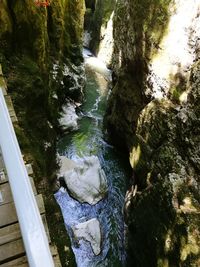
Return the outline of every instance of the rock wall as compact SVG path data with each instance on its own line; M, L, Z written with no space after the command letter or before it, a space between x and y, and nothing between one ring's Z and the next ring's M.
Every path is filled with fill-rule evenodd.
M142 111L139 117L135 137L137 140L130 153L130 162L133 168L137 182L138 192L133 193L135 187L129 190L126 198L131 200L126 205L126 210L127 222L129 230L128 238L129 260L130 265L135 262L137 266L198 266L200 253L199 244L200 208L199 158L200 154L199 145L200 138L199 121L200 109L199 105L200 83L200 60L193 67L190 77L188 88L188 101L180 106L166 99L151 101Z
M86 35L86 40L85 45L89 47L103 62L110 66L112 58L113 48L114 43L113 42L113 24L114 10L116 2L115 0L95 0L93 1L86 1L86 5L85 24L84 26Z
M81 60L81 56L79 46L81 45L83 22L85 10L85 6L84 1L77 1L77 3L66 0L62 1L58 0L51 1L50 7L37 6L34 0L30 1L25 0L21 1L12 1L2 0L0 3L1 10L0 17L2 27L0 31L1 49L1 54L9 57L13 54L20 53L29 55L38 63L41 68L46 66L49 60L49 56L54 55L54 59L59 59L65 56L73 58L75 56Z
M27 144L30 140L36 160L43 173L50 174L49 165L48 161L46 165L43 155L48 154L51 149L55 150L55 130L58 126L58 119L61 106L69 96L76 101L81 101L82 95L83 80L77 80L75 76L83 72L80 66L82 62L82 37L85 6L84 1L66 1L56 0L52 1L49 7L36 6L35 1L22 0L24 1L8 1L4 0L0 2L0 20L1 24L0 35L0 60L2 64L4 72L7 78L8 87L13 96L14 104L23 128L25 130L29 140L22 138L22 145L26 148Z
M50 1L50 6L46 7L36 5L34 0L0 0L0 59L7 82L9 92L12 96L13 101L19 122L19 126L16 131L23 152L33 163L36 175L38 179L36 183L40 191L44 191L46 208L48 215L48 221L53 239L58 245L63 266L74 266L72 261L67 262L66 258L70 258L66 255L70 251L65 249L68 245L64 225L52 193L56 176L55 172L57 168L56 155L56 142L58 133L60 133L59 119L63 104L69 96L75 101L81 101L83 96L82 89L84 81L80 74L84 75L82 64L82 38L85 7L85 1L54 0Z
M132 185L127 192L125 207L125 217L128 228L128 266L142 267L147 266L199 266L199 227L200 223L199 216L199 165L198 160L200 156L199 145L199 94L200 86L199 82L200 74L200 44L199 40L200 32L199 26L200 24L199 1L176 0L172 1L138 1L118 1L115 6L113 22L113 28L114 48L112 56L113 78L114 85L110 97L105 122L111 141L118 146L127 150L130 155L130 163L133 169Z
M113 141L120 144L123 143L128 147L132 145L132 135L135 130L138 116L143 107L150 101L150 96L145 94L148 87L147 78L149 72L150 60L157 51L161 40L167 29L168 22L170 17L170 13L169 6L171 1L139 1L117 1L117 3L114 11L113 32L114 44L112 60L113 76L115 84L109 101L110 101L106 117L106 122L108 131L111 135L117 137ZM118 105L123 106L123 110L118 109ZM125 143L121 141L125 139Z

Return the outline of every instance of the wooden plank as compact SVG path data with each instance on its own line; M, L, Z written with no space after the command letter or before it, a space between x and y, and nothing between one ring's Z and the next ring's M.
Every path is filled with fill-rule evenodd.
M25 252L23 244L23 239L22 241L19 226L19 224L15 224L10 226L0 229L0 267L1 265L2 267L1 262L9 261L8 260L19 255L20 256ZM57 248L51 244L50 248L53 259L56 267L61 267L60 260L58 255ZM24 262L19 261L12 261L12 264L16 264L14 265L9 265L8 263L3 265L4 267L9 266L21 266L22 262L24 265ZM46 223L43 224L46 225L46 229L44 230L48 231L48 230ZM44 214L43 218L43 222L46 219Z
M7 86L5 81L3 77L3 74L1 64L0 65L0 86L2 90L4 95L8 94L7 93Z
M16 116L11 116L11 120L13 124L16 123L18 123L18 120Z
M14 110L12 109L10 109L9 112L10 117L16 117L16 114Z
M18 223L11 225L0 229L0 263L3 262L7 261L19 255L20 257L23 252L25 253L23 249L23 242L21 238L20 228ZM16 260L7 262L3 264L0 264L1 267L17 266L22 267L28 266L27 263L26 259L27 258L23 257ZM55 267L61 267L61 265L57 249L54 245L51 245L50 248L51 252L55 265ZM50 242L48 227L46 221L45 213L43 216L42 214L42 218L49 241ZM6 255L8 256L5 256L5 251L7 251Z
M0 215L1 213L0 220L0 227L4 227L4 226L12 224L17 222L18 221L15 208L13 201L12 203L10 203L0 206ZM43 199L41 194L40 194L36 196L36 199L40 213L41 214L45 213L45 211Z
M5 167L3 161L1 160L1 156L0 159L0 171L4 170Z
M0 206L11 202L13 201L13 199L9 183L7 182L8 183L0 184Z
M15 112L11 97L9 96L11 95L5 95L5 97L4 95L5 99L9 113L10 116L13 122L13 120L16 121L17 121L16 113Z
M10 243L2 244L4 245L0 246L0 264L6 261L8 261L8 259L13 259L14 257L21 256L26 253L24 252L24 247L22 239L21 239L14 241Z
M58 254L57 247L53 245L52 246L51 244L50 249L52 256L56 256Z
M8 178L6 173L5 166L3 158L1 151L1 148L0 150L0 184L4 183L8 181Z
M4 96L8 95L7 94L7 86L5 81L3 77L0 75L0 87L2 90Z
M26 164L26 168L28 175L32 175L33 173L32 165L30 164Z
M37 192L35 184L33 179L30 175L29 177L31 184L34 195L37 195Z
M0 171L4 169L5 167L3 158L1 153L1 149L0 152Z
M6 102L9 113L12 112L14 112L15 113L13 105L12 100L10 96L11 95L7 95L4 97Z
M0 184L4 183L8 181L8 178L4 170L0 169Z
M0 246L6 243L8 243L17 240L21 238L21 233L19 223L14 223L16 224L9 225L5 227L1 228L0 229ZM50 237L45 214L41 215L42 219L45 229L48 238L49 244L50 242Z
M2 267L27 267L29 266L27 260L26 256L21 257L14 260L8 262L0 265Z
M60 261L59 255L58 254L57 247L53 245L50 245L50 248L51 254L53 258L55 265L55 267L62 267Z
M0 184L0 206L14 201L13 200L11 189L9 183L7 182L8 183L4 183ZM37 193L35 185L32 177L29 177L33 191L34 195L37 195Z
M51 241L49 231L46 218L45 214L44 214L40 217L42 217L42 219L45 230L48 240L49 244Z
M3 158L1 153L1 149L0 151L0 172L3 168L4 170L4 163Z
M60 260L59 255L55 255L54 257L53 255L53 259L55 266L56 267L62 267Z
M7 243L17 240L21 238L21 233L19 225L19 223L15 223L17 224L13 224L6 227L0 228L0 246Z
M1 264L0 265L2 267L25 267L29 266L27 260L26 256L20 257L17 259L11 261L8 260L19 255L23 254L24 250L24 248L22 240L17 240L17 241L13 243L9 243L6 245L2 246L3 249L5 249L5 252L1 251L1 246L0 249L0 263L4 261L10 261L8 262ZM59 255L58 254L52 253L53 260L55 265L55 267L62 267L60 261ZM57 251L54 246L53 251L53 252ZM7 259L5 256L6 251L7 251ZM51 251L52 250L51 248L53 247L50 247Z
M13 202L11 203L10 203L0 206L0 215L1 213L0 220L0 227L6 226L6 225L17 222L17 217L15 207Z

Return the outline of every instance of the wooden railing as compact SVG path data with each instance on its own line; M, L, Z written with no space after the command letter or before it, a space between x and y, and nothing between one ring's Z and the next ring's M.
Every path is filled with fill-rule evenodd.
M53 267L54 265L49 246L47 237L45 231L31 185L23 159L21 153L15 133L9 114L3 93L4 89L0 82L0 145L9 180L19 222L26 253L30 267Z

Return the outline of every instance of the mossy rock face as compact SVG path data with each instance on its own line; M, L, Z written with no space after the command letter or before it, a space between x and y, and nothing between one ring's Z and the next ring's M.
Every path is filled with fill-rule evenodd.
M15 1L10 4L10 8L12 16L13 24L15 28L14 37L15 44L14 51L22 53L29 53L38 62L41 67L45 67L46 62L47 50L47 44L48 38L46 29L47 27L46 22L47 24L47 10L44 8L38 8L32 1Z
M146 91L150 86L147 78L149 74L149 63L153 54L157 52L157 47L161 41L167 29L169 19L171 14L169 8L171 1L152 1L154 0L144 1L135 0L133 1L117 1L114 11L113 26L113 34L114 42L112 62L112 66L116 83L113 91L111 94L106 115L106 125L112 136L118 136L120 131L120 136L125 141L124 145L128 150L131 146L132 140L136 127L138 117L140 112L146 104L150 101L150 97L146 94ZM122 102L118 106L120 99L120 95L129 102L129 106ZM119 121L116 119L117 109L120 109ZM128 123L124 128L124 121L128 121ZM125 84L124 80L128 80L129 81ZM135 116L130 116L131 112Z
M2 0L0 3L0 25L4 25L4 27L1 26L0 29L0 39L1 49L3 49L4 50L6 55L9 54L9 53L12 48L12 37L13 27L11 19L11 16L9 12L9 8L6 0ZM7 41L8 40L10 41Z
M199 247L200 243L199 233L200 229L200 189L199 176L200 166L198 160L200 156L199 141L200 143L199 116L200 104L199 100L200 90L200 62L194 65L190 78L190 83L188 89L188 102L181 106L175 106L170 100L154 101L147 105L141 113L138 122L136 132L135 143L130 155L130 161L134 170L139 190L134 197L129 191L129 196L131 200L126 212L129 232L128 237L129 265L138 267L147 266L198 266L199 262L200 251Z
M1 1L1 8L0 19L4 27L1 27L0 36L0 40L4 40L7 46L11 48L9 57L14 53L27 54L33 58L38 63L41 68L46 68L47 66L49 56L53 55L55 60L63 60L63 57L70 57L76 60L76 56L79 60L79 64L81 61L81 56L80 49L82 40L85 5L84 0L79 1L75 3L74 1L63 1L57 0L53 1L49 7L39 7L34 4L34 1L22 0L24 1L5 1ZM5 52L3 47L1 45L0 52ZM12 35L12 43L10 38L8 37Z
M104 122L109 134L112 139L110 141L114 143L119 146L121 146L120 144L126 145L123 140L125 139L129 143L127 143L127 147L129 146L132 141L132 134L136 128L136 124L139 114L139 113L144 105L143 102L143 97L140 88L137 83L133 82L132 76L128 74L122 74L119 78L114 88L113 88L111 97L109 98L108 107L105 118Z
M142 1L138 0L130 1L123 1L121 0L117 2L114 12L114 26L113 31L114 37L113 67L116 72L122 67L123 69L127 64L131 63L135 60L142 59L148 62L154 53L157 52L157 47L161 41L167 29L169 19L171 14L169 8L169 7L173 0L162 1L162 0L153 1L155 0Z
M74 97L79 100L83 97L82 89L84 80L81 76L84 69L80 66L83 62L81 49L82 45L83 24L85 8L85 4L84 0L77 1L59 0L52 0L49 7L40 7L35 5L35 1L25 0L1 0L0 5L0 61L8 86L8 90L13 100L19 123L18 127L16 131L23 153L30 156L34 169L36 185L40 191L44 194L45 204L47 208L47 220L51 222L50 227L50 234L57 244L62 262L62 266L73 266L75 265L72 251L70 262L67 262L69 252L65 252L65 247L69 247L69 242L66 238L67 233L64 228L64 224L53 196L53 192L58 165L56 159L56 147L57 137L61 130L58 121L63 104L71 92L69 84L64 84L63 80L66 75L65 71L67 68L67 74L71 75L74 84L76 79L73 80L74 75L80 74L78 91ZM53 228L57 223L62 223L63 227Z
M191 68L192 60L187 67L175 61L176 54L171 60L165 59L171 54L163 44L167 40L172 42L174 14L180 14L180 1L145 1L136 0L132 1L117 1L114 12L114 26L113 31L114 41L113 62L112 60L114 86L109 99L105 120L105 124L112 142L118 146L124 146L130 153L130 160L134 173L134 184L127 193L125 207L125 217L128 228L128 266L144 267L148 266L153 267L198 266L200 253L199 245L200 241L199 236L200 219L199 215L200 197L199 177L200 167L199 163L200 153L199 145L200 139L199 121L200 111L200 102L199 98L200 86L200 63L198 62ZM199 43L195 34L188 34L188 29L198 33L191 21L183 30L183 34L188 35L189 40L196 44L192 48L195 52L191 52L193 60L198 60ZM193 19L199 26L198 13L197 9L194 13ZM186 55L191 50L186 48ZM192 69L190 76L188 68ZM154 93L160 91L160 96ZM193 1L194 7L197 1ZM155 67L154 62L159 64Z
M86 1L86 6L88 10L86 13L85 29L91 33L91 38L90 47L95 54L97 54L99 50L99 47L100 43L104 37L105 36L101 36L101 29L102 27L106 28L106 26L115 7L116 1L114 0L96 0L92 1Z
M57 121L61 107L67 96L70 87L67 83L64 87L61 83L64 77L64 66L70 69L71 77L73 72L77 74L76 66L72 64L82 64L81 47L81 43L85 5L83 0L75 4L74 1L65 1L57 0L53 1L49 7L40 7L35 5L34 1L23 0L9 1L1 1L0 20L2 26L0 32L0 38L1 42L6 44L0 46L0 60L2 61L3 71L8 81L9 89L13 95L14 102L18 114L23 114L27 113L26 118L22 116L23 118L31 123L31 118L34 122L25 128L30 134L30 127L33 127L33 132L37 135L44 134L44 138L40 139L45 142L45 132L49 128L41 124L39 129L38 125L31 114L38 114L38 121L46 120L53 124L57 129ZM80 88L77 94L82 95L82 89ZM57 94L57 100L52 96ZM24 125L28 122L24 121Z

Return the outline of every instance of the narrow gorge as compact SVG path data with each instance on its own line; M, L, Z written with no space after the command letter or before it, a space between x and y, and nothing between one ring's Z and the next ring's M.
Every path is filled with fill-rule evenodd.
M58 249L62 266L95 267L99 266L118 267L200 267L200 93L200 0L75 0L52 0L48 1L20 0L0 0L0 61L14 105L19 123L15 130L25 159L33 164L37 188L44 196L47 219L51 238Z

